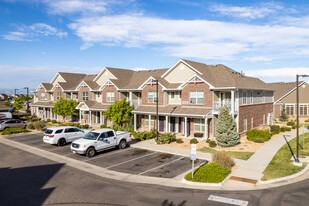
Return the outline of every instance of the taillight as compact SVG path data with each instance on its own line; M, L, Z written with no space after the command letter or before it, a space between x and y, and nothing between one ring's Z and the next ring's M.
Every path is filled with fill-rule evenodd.
M53 138L55 136L53 135L49 135L49 138Z
M131 134L130 132L130 136L131 138Z

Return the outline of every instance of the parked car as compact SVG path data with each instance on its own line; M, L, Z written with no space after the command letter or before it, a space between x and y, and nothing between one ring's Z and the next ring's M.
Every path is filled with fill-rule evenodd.
M59 146L64 146L65 144L81 138L91 130L82 130L78 128L70 126L62 126L60 127L55 127L46 129L44 133L43 140L46 143L52 144L56 144Z
M0 130L4 130L8 128L26 128L26 122L22 121L23 120L11 119L3 119L5 120L0 120Z
M97 152L116 147L117 145L120 149L124 149L127 145L127 143L131 141L131 133L129 132L119 131L115 131L111 129L97 129L99 130L94 130L88 133L81 139L72 142L71 147L71 151L74 153L80 154L84 154L88 157L93 157L96 153Z
M8 112L0 112L0 117L1 121L3 119L12 119L12 113Z

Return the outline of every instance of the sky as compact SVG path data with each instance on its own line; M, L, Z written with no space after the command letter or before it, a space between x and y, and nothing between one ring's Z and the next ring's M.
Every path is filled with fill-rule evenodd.
M169 68L175 64L179 59L187 59L208 64L223 64L237 71L243 71L246 75L260 78L266 82L295 81L296 74L309 74L309 4L308 0L282 1L235 0L149 0L145 1L139 0L0 0L0 89L10 89L28 87L36 89L40 82L50 82L57 72L71 72L91 74L97 73L105 67L112 67L130 69L146 69Z

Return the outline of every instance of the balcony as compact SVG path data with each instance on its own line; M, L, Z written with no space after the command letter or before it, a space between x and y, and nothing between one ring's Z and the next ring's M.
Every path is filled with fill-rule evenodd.
M141 100L131 100L130 103L130 105L134 107L134 109L135 109L140 106L141 106Z
M234 112L238 112L238 108L236 104L237 104L236 101L234 105L232 103L231 101L214 101L213 104L213 112L215 113L219 113L221 107L222 107L226 105L228 107L229 111L232 111L232 107L234 106L234 110Z

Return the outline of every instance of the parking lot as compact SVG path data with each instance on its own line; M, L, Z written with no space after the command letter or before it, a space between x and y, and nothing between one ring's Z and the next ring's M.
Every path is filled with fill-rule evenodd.
M122 150L116 149L112 149L97 153L93 158L88 158L83 155L74 154L70 150L70 143L63 147L47 144L42 141L43 133L39 134L27 134L16 136L10 136L5 138L12 140L54 153L82 161L116 171L138 175L150 176L154 177L173 178L191 169L191 161L189 157L184 157L170 154L147 150L130 147ZM204 163L202 161L197 159L195 162L196 165Z

